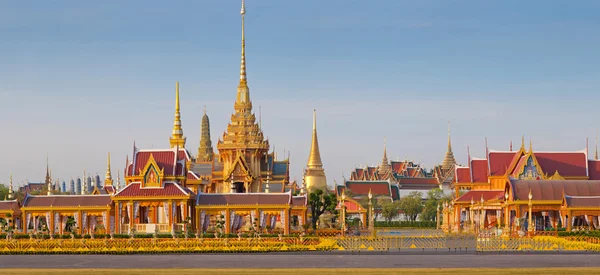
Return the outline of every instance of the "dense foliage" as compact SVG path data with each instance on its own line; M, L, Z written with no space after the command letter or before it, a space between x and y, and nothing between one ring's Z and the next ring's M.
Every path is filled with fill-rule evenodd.
M309 199L308 203L311 211L311 219L313 231L317 229L317 222L320 216L327 211L331 213L335 213L335 208L337 204L337 196L333 193L327 193L322 190L318 189L309 194Z

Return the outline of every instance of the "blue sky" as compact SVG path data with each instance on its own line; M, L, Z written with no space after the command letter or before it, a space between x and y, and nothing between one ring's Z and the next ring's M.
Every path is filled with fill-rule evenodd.
M355 165L377 164L381 160L384 135L388 141L388 155L393 159L415 158L429 168L442 161L446 147L446 124L451 119L453 148L459 162L466 162L466 145L470 145L473 157L483 157L486 136L492 149L506 150L511 138L517 147L522 135L532 139L535 150L582 150L589 136L591 148L600 125L597 121L600 83L600 22L598 1L491 1L308 0L304 1L248 0L246 22L248 78L255 111L262 105L263 129L280 157L286 149L291 151L292 177L300 180L310 146L312 109L317 108L321 152L330 184L348 174ZM44 179L46 152L55 177L69 179L86 171L104 175L107 151L113 154L113 176L122 168L135 140L140 148L165 148L172 128L175 82L180 81L183 126L189 151L196 153L199 142L202 109L206 105L210 117L213 145L225 129L233 108L239 71L240 39L240 1L5 1L0 4L0 122L3 127L0 178L6 178L12 172L17 183Z

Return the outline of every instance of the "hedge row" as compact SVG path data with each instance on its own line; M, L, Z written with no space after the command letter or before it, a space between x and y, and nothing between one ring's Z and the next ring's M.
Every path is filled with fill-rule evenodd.
M571 237L578 236L591 237L595 237L600 238L600 231L564 231L560 232L559 230L558 235L558 236L563 237Z
M388 228L392 227L397 228L436 228L436 222L434 221L394 221L390 222L380 221L376 221L375 223L375 227L379 227Z
M72 238L70 234L56 234L52 236L55 239L70 239ZM29 234L15 234L11 237L14 239L27 239L31 238ZM50 234L32 234L33 238L38 239L50 239ZM134 238L154 238L154 234L134 234ZM132 237L128 234L113 234L113 238L118 239L125 239ZM106 234L95 234L94 237L96 239L106 239L110 238L110 235ZM73 238L80 239L91 239L91 235L80 235L76 234ZM157 234L156 238L173 238L173 234ZM220 238L238 238L238 234L225 234ZM206 233L201 236L203 238L215 238L215 234L211 233ZM278 234L260 234L261 237L278 237ZM181 233L175 235L176 238L185 238L185 235ZM242 238L252 237L251 234L241 234ZM4 234L0 234L0 239L6 239L8 235ZM298 237L298 234L293 234L291 235L284 235L287 237ZM195 234L188 234L188 237L195 238Z

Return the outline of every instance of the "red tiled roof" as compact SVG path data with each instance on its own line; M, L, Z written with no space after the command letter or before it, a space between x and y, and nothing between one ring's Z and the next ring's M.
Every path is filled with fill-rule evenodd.
M356 202L348 200L346 200L345 202L344 200L344 205L346 208L346 210L353 211L357 211L364 212L366 211L361 205ZM340 204L340 202L339 201L335 209L341 209Z
M413 178L399 178L399 183L403 185L420 184L424 184L435 185L439 184L437 178L429 177L417 177Z
M29 194L24 200L23 207L93 207L106 207L110 205L112 201L110 195L52 195L46 196L38 195L34 196Z
M512 174L514 177L518 177L519 176L518 174L523 168L527 163L528 156L521 156L516 165L512 173Z
M14 215L19 215L21 214L20 205L18 201L16 200L12 200L10 201L0 201L0 211L8 211L12 210Z
M403 172L405 169L405 162L398 162L392 161L391 163L392 169L394 172L399 173L403 173Z
M488 157L489 161L490 176L501 176L505 175L506 171L510 166L512 160L517 152L490 152Z
M350 181L346 181L346 187L355 195L367 195L370 188L373 195L383 195L390 196L389 183L386 181L368 181L370 182L362 181L355 181L357 182Z
M207 194L203 193L197 195L196 204L199 205L255 205L289 205L292 201L292 197L290 193L239 193L217 194Z
M539 152L541 153L534 153L537 160L540 165L543 172L551 175L558 171L562 177L577 176L585 177L587 170L587 158L585 152L561 152L545 153Z
M192 195L191 191L174 183L168 182L161 188L141 188L139 183L132 183L128 185L119 192L115 194L115 197L146 197L150 198L155 197L188 197Z
M473 159L475 160L471 160L472 181L478 183L488 182L488 164L486 159Z
M566 203L567 207L592 207L599 208L600 206L600 196L565 196Z
M486 201L498 199L503 199L504 197L504 191L502 190L472 190L459 197L456 201L461 202L466 202L470 203L472 200L475 204L480 203L482 197L483 195L484 201Z
M357 168L356 171L356 176L358 180L362 179L364 172L364 170L360 168Z
M598 160L589 160L588 163L589 179L592 180L600 180L600 161Z
M468 183L471 181L470 174L470 168L468 167L456 167L455 176L455 181L458 183Z
M200 179L194 172L190 171L188 171L187 176L187 180L198 180Z
M127 169L128 175L139 173L140 170L144 168L151 154L158 165L160 169L164 168L164 172L165 176L172 176L174 165L176 168L175 175L183 175L184 171L184 165L181 164L180 161L184 163L189 160L189 154L184 148L180 148L177 155L177 159L178 163L175 163L175 149L149 150L142 150L136 152L135 162L135 166L132 172L132 165L128 165Z
M308 205L307 204L307 197L305 196L294 196L292 199L292 205L295 206L300 206L300 207Z
M108 193L111 194L115 192L115 190L113 186L104 186L104 190Z
M530 189L534 200L562 200L564 194L574 196L600 196L600 181L594 180L525 180L511 180L510 182L514 198L514 200L528 201L528 196Z

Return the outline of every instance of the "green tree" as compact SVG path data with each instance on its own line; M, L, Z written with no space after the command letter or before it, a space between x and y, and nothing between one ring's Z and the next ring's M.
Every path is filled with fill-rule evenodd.
M309 194L309 205L311 212L311 218L313 231L317 229L317 222L320 216L327 211L332 212L330 213L335 213L335 209L337 202L337 196L333 193L326 193L322 190L318 189Z
M400 207L400 203L401 202L397 201L385 200L381 205L381 214L385 220L389 223L390 222L396 217L398 216L398 212L401 210Z
M8 195L8 187L6 185L2 184L0 184L0 200L4 200Z
M423 205L421 197L422 197L422 193L417 191L412 191L408 196L403 197L399 200L400 208L409 221L416 221L418 215L422 213L423 209Z
M447 195L444 195L443 191L439 188L435 188L428 191L426 200L424 204L423 211L420 216L420 220L425 221L435 221L437 214L437 209L439 205L447 201L451 201L451 196Z

